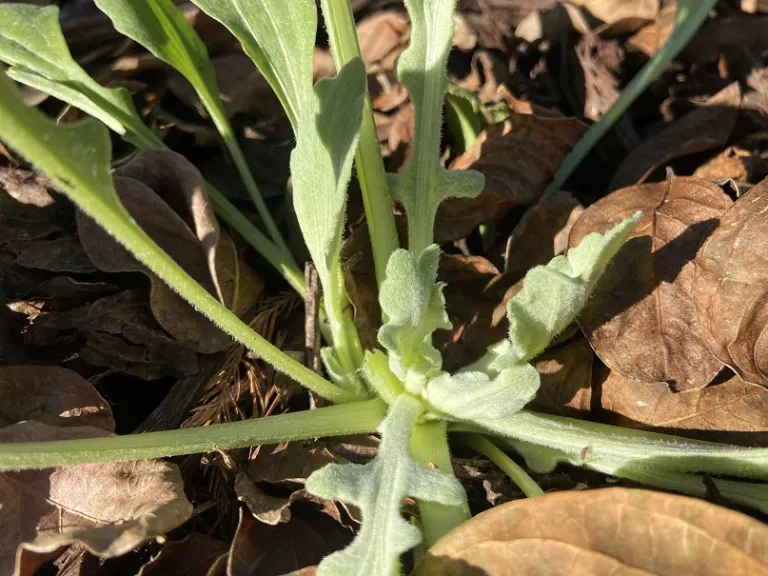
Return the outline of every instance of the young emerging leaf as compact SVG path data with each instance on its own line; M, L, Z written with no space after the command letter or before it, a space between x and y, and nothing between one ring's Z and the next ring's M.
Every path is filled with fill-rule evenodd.
M213 18L222 23L240 42L247 55L253 60L280 100L295 131L301 106L309 96L313 80L313 57L317 23L317 10L312 0L193 0L192 2Z
M401 248L392 254L387 264L385 279L381 286L379 298L383 313L388 320L378 331L378 340L389 353L389 363L391 371L404 382L407 390L415 395L420 395L426 382L439 373L442 363L440 353L431 343L431 334L439 328L450 329L451 324L446 313L442 284L435 283L440 251L438 245L429 245L418 258L410 251Z
M85 212L101 225L144 264L193 306L240 342L281 371L327 398L337 401L349 400L352 395L336 387L305 366L289 357L264 339L239 319L184 271L177 263L159 248L135 222L119 201L112 184L109 169L111 145L107 129L99 122L92 120L72 125L59 126L36 110L26 107L15 89L4 73L0 73L0 138L23 156L31 161Z
M324 302L339 362L347 371L356 369L362 360L362 353L345 349L345 340L351 336L352 323L346 296L340 262L340 254L347 189L359 135L366 88L366 74L363 62L359 58L349 62L336 77L322 80L315 85L313 92L302 107L298 122L297 145L290 158L295 212L306 243L322 284Z
M565 255L555 257L545 266L537 266L526 274L523 289L507 303L507 316L510 324L509 333L510 346L503 352L503 356L491 367L498 371L510 365L529 360L544 350L551 340L573 321L585 305L600 276L610 260L618 251L640 217L640 212L622 222L604 234L595 233L587 235L578 246L569 250Z
M492 379L484 372L467 371L452 375L444 373L430 381L425 389L424 398L433 408L456 419L481 422L486 419L500 419L519 411L534 398L540 383L540 378L536 369L525 361L503 370Z
M415 106L415 127L413 153L407 166L400 174L392 175L390 188L394 199L401 201L407 212L410 250L419 255L431 242L436 211L441 201L450 197L475 197L484 186L484 177L476 171L450 171L443 168L438 160L442 118L443 98L447 88L446 64L453 36L453 16L456 0L406 0L405 4L410 15L412 27L410 46L400 56L396 65L397 77L406 88Z
M54 96L80 109L103 122L111 129L136 146L161 147L160 141L142 122L134 106L129 92L124 88L106 89L92 79L72 58L59 25L59 9L55 6L42 7L23 4L2 4L0 8L0 60L10 65L6 74L17 81Z
M446 505L460 505L465 497L462 486L455 478L437 470L422 467L412 459L409 453L409 440L413 426L425 408L421 402L408 394L402 394L392 406L388 415L380 427L382 438L377 456L366 465L345 465L331 464L312 474L307 480L306 489L311 493L322 498L342 500L358 506L362 515L362 527L353 543L345 549L331 555L322 561L318 570L318 576L392 576L397 568L400 555L420 542L421 536L418 529L401 518L400 509L404 497L409 496Z

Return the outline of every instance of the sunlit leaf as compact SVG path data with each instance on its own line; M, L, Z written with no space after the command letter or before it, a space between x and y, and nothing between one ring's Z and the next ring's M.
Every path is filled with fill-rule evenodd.
M72 58L60 28L58 6L42 7L24 4L2 4L0 8L0 59L10 65L7 73L11 78L49 94L82 110L105 123L108 127L138 146L144 145L159 146L159 141L141 121L133 104L130 93L124 88L105 88L92 79Z
M393 197L404 205L408 216L409 241L410 249L419 254L431 243L436 210L441 201L450 197L473 197L480 193L484 182L482 174L472 171L459 172L444 169L439 163L439 146L441 131L443 98L447 88L446 63L452 40L455 0L406 0L405 4L410 15L412 26L410 46L399 58L396 65L397 77L406 88L415 106L415 126L413 154L405 169L399 174L392 176L391 190Z
M400 248L392 254L387 265L385 281L381 285L379 298L382 310L388 320L380 329L378 335L379 341L389 353L389 366L393 373L405 383L406 389L418 395L429 378L438 375L442 363L440 353L431 343L431 333L440 328L449 329L451 324L446 313L442 284L435 283L440 251L438 245L430 245L418 258L411 252Z
M313 57L317 23L317 9L311 0L191 0L202 10L228 28L233 35L240 41L245 52L252 59L278 96L292 124L296 128L300 109L311 92L313 77Z
M453 477L434 469L422 467L411 458L408 448L412 427L425 408L421 402L407 394L401 394L380 427L382 439L377 456L366 465L345 465L331 464L312 474L307 481L306 487L309 492L323 498L341 500L358 506L362 515L362 527L355 540L349 547L326 558L319 566L318 576L392 576L397 568L400 555L419 543L421 539L418 529L400 517L400 508L404 497L409 496L446 505L459 505L466 498L461 484Z

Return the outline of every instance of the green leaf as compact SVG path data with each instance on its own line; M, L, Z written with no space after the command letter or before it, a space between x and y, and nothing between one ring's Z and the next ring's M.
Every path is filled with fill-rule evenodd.
M219 96L214 69L209 59L205 45L171 0L94 0L98 8L110 18L117 30L142 45L158 58L175 68L190 82L200 98L227 147L249 195L254 203L270 237L291 264L292 256L263 199L237 141Z
M398 568L399 555L421 542L421 536L417 528L401 518L400 509L404 497L409 496L446 505L460 505L465 499L464 490L456 478L437 470L422 467L412 459L409 453L409 440L414 424L425 408L421 402L408 394L402 394L392 406L380 429L382 440L376 457L366 465L328 465L312 474L307 480L306 489L311 493L322 498L343 500L359 507L362 515L362 527L352 544L342 551L334 553L322 561L318 570L318 576L392 576Z
M431 334L439 328L450 329L451 324L446 313L442 285L435 282L440 252L438 245L431 245L417 258L410 250L398 249L391 255L387 265L385 279L381 286L379 298L383 313L388 320L378 331L378 340L389 353L390 370L405 383L405 389L415 395L420 395L427 381L439 373L442 363L440 352L431 344Z
M160 249L136 223L120 203L113 187L109 172L111 145L108 132L102 123L92 120L72 125L59 126L36 110L25 107L21 98L4 73L0 73L0 138L34 164L86 213L102 226L145 265L193 306L229 334L276 368L323 396L336 401L347 401L353 399L353 395L333 385L305 366L286 355L247 326L184 271L176 262Z
M335 348L341 366L348 371L357 370L363 360L359 342L350 342L357 338L347 301L340 261L341 243L348 185L359 136L366 85L366 72L360 58L348 62L335 78L322 80L316 84L311 95L304 104L299 117L297 145L292 153L290 162L293 185L294 209L306 243L323 287L323 297Z
M507 303L507 316L510 324L509 333L510 346L504 351L501 359L491 367L498 371L509 365L529 360L544 350L551 340L573 321L585 305L599 278L610 260L620 248L642 214L637 213L604 234L593 233L586 236L578 246L569 250L566 255L554 257L546 266L537 266L526 274L523 289Z
M390 189L394 199L400 201L407 211L410 249L418 255L432 242L435 214L441 201L450 197L475 197L484 186L484 177L476 171L448 171L440 165L439 158L443 98L448 86L446 64L453 37L453 16L456 0L406 0L405 4L410 15L412 27L410 46L400 56L396 65L397 77L406 88L415 106L415 128L412 157L406 167L400 174L392 175Z
M528 363L524 362L505 369L492 379L486 373L467 371L452 375L445 372L428 382L424 394L424 399L433 408L456 419L481 422L487 419L500 419L519 411L534 398L540 383L540 378L536 369Z
M240 42L246 54L253 60L280 100L295 131L300 108L311 92L313 78L313 59L317 22L317 12L313 0L192 0L192 2L213 18L222 23Z
M130 93L124 88L104 88L91 78L72 58L59 25L59 9L54 6L42 7L23 4L2 4L0 8L0 60L10 65L6 74L17 81L47 93L80 109L103 122L111 129L136 146L160 147L160 141L142 122L133 104Z

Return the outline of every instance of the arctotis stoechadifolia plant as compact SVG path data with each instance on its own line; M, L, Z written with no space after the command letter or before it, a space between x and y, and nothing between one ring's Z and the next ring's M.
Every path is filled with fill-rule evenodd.
M577 316L604 268L634 226L636 217L619 223L605 235L590 234L577 247L528 273L523 290L508 303L509 336L474 364L452 375L442 369L441 353L431 344L433 331L450 327L441 284L435 282L440 249L431 242L435 211L444 197L476 195L484 185L481 174L444 171L438 162L442 104L447 85L444 68L451 42L454 0L406 0L413 24L411 45L398 62L397 73L417 105L413 156L403 173L391 178L392 195L403 203L409 219L409 248L401 250L391 238L373 247L386 264L380 272L380 302L385 318L377 336L382 349L362 350L355 330L341 275L339 259L348 184L355 161L360 179L373 178L382 159L370 157L365 69L355 52L354 25L347 0L322 1L339 75L311 86L311 59L315 20L301 20L314 11L311 0L293 0L287 11L282 0L195 1L232 30L275 89L296 131L296 146L291 159L296 214L322 284L329 339L323 356L330 382L294 360L260 337L185 273L132 220L117 198L109 175L110 141L103 123L139 147L163 145L139 119L126 93L98 86L71 59L54 21L55 9L0 5L0 58L13 66L8 74L79 107L98 119L60 126L33 109L27 109L10 81L0 73L0 139L36 165L57 187L199 311L264 360L337 406L243 422L131 436L0 446L0 471L91 462L159 457L322 436L378 431L382 438L378 455L366 465L331 465L313 474L306 484L311 493L356 504L362 512L363 526L352 545L322 561L320 574L392 575L398 568L400 555L425 538L428 544L468 517L465 493L452 474L446 431L457 431L468 445L486 454L525 485L526 494L537 495L535 484L497 447L499 443L520 452L533 470L546 471L563 462L701 496L707 488L696 472L768 479L768 452L700 442L539 414L523 409L539 389L539 375L528 362ZM119 28L183 72L216 110L209 70L203 51L168 0L97 0ZM731 500L768 511L768 494L763 485L714 479L719 492ZM383 194L365 203L369 224L392 218L388 185L383 177L363 187ZM400 517L401 501L408 495L420 502L420 530ZM223 217L236 221L239 216L217 204ZM370 206L388 206L385 217ZM25 25L47 19L46 27Z

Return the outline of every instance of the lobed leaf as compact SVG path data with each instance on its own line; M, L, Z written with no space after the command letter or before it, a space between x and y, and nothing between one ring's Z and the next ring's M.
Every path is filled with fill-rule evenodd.
M431 334L439 328L448 329L452 326L446 313L442 285L435 282L440 252L438 245L431 245L417 257L413 252L402 249L395 251L388 261L385 279L382 283L379 298L383 313L388 320L378 331L378 340L389 353L389 365L393 373L405 383L406 389L415 394L420 394L427 380L439 373L442 362L440 352L431 344Z
M296 130L301 107L311 93L313 78L313 59L317 22L317 10L311 0L198 0L191 1L210 16L223 24L240 42L246 54L253 60L280 100L292 125Z
M446 505L459 505L466 498L461 484L453 477L434 469L422 467L412 459L409 453L409 440L413 426L425 408L421 402L408 394L401 394L394 403L380 428L382 438L377 456L366 465L345 465L331 464L312 474L307 480L306 489L311 493L322 498L342 500L358 506L362 516L362 528L350 546L328 557L319 565L318 576L390 576L396 572L400 555L419 543L421 539L418 529L400 517L400 508L404 497L409 496Z
M482 174L472 171L449 171L440 166L439 155L443 100L448 84L446 65L453 34L453 16L456 0L406 0L405 4L411 19L412 29L410 46L399 58L396 65L397 78L406 88L415 106L415 129L412 157L401 174L391 175L390 189L394 199L402 203L408 215L409 245L412 251L419 254L431 243L436 211L441 201L450 197L473 197L480 193L484 183Z
M55 6L44 7L13 3L0 5L0 60L10 65L7 75L19 82L40 90L74 106L103 122L111 129L136 146L148 145L159 148L160 142L142 122L135 108L129 92L124 88L105 88L92 79L72 58L59 24L59 9Z
M497 419L506 417L520 410L533 399L540 386L540 377L535 368L525 361L506 368L493 378L482 372L476 371L466 371L453 375L444 373L428 382L424 394L424 399L434 408L456 419L481 422L485 419Z
M508 365L529 360L544 350L551 340L572 322L585 305L601 274L610 260L620 248L642 214L637 213L623 221L604 234L593 233L586 236L578 246L569 250L565 255L555 257L545 266L537 266L528 272L522 290L507 303L507 316L510 323L509 334L510 345L504 352L504 357L491 367L499 371Z

